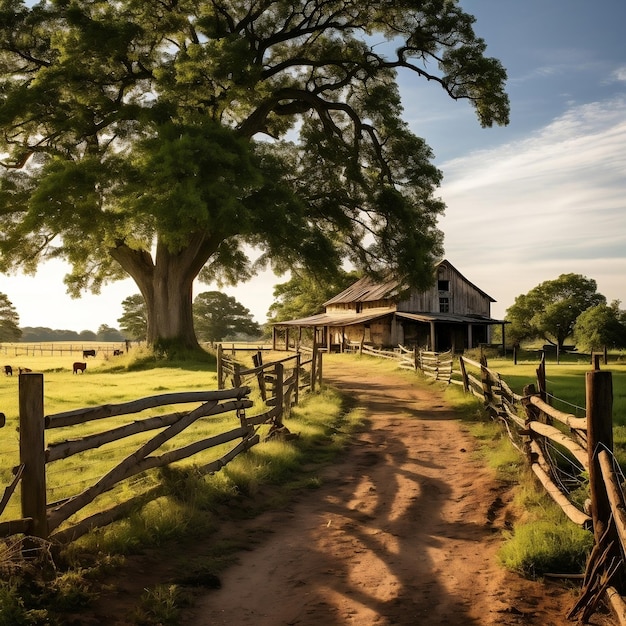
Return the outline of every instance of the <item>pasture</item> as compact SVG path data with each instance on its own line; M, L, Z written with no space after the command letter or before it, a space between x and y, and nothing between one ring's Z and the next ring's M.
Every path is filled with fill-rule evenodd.
M8 485L12 479L12 469L19 461L18 414L18 367L25 367L44 374L44 408L46 415L79 408L117 403L175 391L216 390L217 386L216 374L210 362L200 364L195 362L185 365L160 363L159 367L135 369L137 357L140 353L139 349L129 355L109 356L102 351L97 351L96 357L88 357L86 372L73 374L72 367L77 355L62 354L24 355L10 364L15 366L13 376L0 375L0 411L6 415L6 425L0 431L0 488ZM110 445L73 457L71 461L60 461L51 465L47 473L51 501L61 499L80 490L83 485L88 485L104 474L115 461L130 453L144 434L126 442L123 447ZM49 436L49 440L60 441L99 432L117 418L111 418L78 426L56 429ZM220 417L209 420L201 420L201 429L194 429L187 435L190 441L197 437L207 436L220 428ZM19 508L19 498L14 496L3 516L10 518ZM155 415L167 412L168 406L150 412ZM178 443L185 443L185 439L179 438ZM113 492L108 498L116 500Z

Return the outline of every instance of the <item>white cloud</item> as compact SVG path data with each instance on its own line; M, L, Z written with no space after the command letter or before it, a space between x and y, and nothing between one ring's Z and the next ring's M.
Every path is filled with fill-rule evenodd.
M613 72L613 76L616 81L622 82L626 82L626 66L621 66L623 67L618 68Z
M598 281L598 290L610 299L626 299L626 115L626 101L621 98L607 102L590 104L572 109L535 134L522 141L505 145L493 150L477 152L441 165L446 176L441 195L449 208L440 225L446 236L446 256L471 280L500 302L494 308L494 314L500 317L516 297L543 281L555 278L562 273L580 273Z

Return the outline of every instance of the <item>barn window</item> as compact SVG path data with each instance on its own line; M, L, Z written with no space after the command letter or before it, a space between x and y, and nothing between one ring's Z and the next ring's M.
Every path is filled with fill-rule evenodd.
M449 291L449 280L440 280L442 279L438 280L438 290L441 291Z
M439 297L439 311L442 313L449 313L450 311L450 305L449 298L445 297L441 297L440 299Z

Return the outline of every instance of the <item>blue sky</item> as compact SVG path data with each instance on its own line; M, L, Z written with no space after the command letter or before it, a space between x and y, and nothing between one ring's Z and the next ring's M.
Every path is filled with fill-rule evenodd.
M493 317L501 318L517 296L542 282L572 271L596 280L599 292L626 305L626 46L624 42L625 0L462 0L461 5L477 18L474 30L487 41L487 53L500 59L508 72L507 90L511 101L511 124L504 128L481 129L469 104L452 101L435 86L402 74L400 78L405 118L415 133L425 138L435 153L435 162L445 175L440 195L448 207L439 225L445 236L445 256L458 270L497 301L492 308ZM99 297L86 294L77 301L64 295L63 266L57 263L43 266L35 278L0 276L0 292L6 293L18 311L21 325L96 330L101 323L117 327L123 298L138 291L130 280L107 286ZM257 321L264 323L274 285L285 280L267 272L248 283L227 291L250 309ZM216 287L198 284L196 293Z

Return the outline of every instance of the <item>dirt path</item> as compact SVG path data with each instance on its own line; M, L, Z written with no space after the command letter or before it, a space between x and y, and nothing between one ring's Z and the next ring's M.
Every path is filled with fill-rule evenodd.
M244 626L447 625L509 626L514 625L560 626L571 623L564 618L576 595L557 585L546 585L523 580L497 566L496 554L507 519L509 492L473 456L474 442L432 386L414 386L399 376L370 374L366 364L356 369L353 361L345 368L339 358L324 363L324 379L356 397L369 416L370 426L355 437L342 462L325 472L322 487L283 511L268 513L248 522L251 531L273 529L252 551L242 554L239 562L223 573L221 589L204 592L181 622L190 626Z

